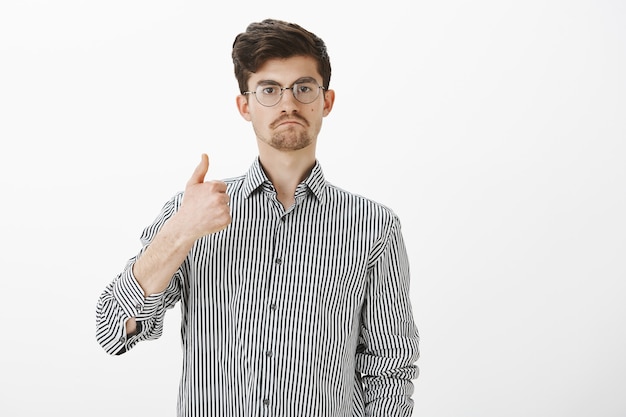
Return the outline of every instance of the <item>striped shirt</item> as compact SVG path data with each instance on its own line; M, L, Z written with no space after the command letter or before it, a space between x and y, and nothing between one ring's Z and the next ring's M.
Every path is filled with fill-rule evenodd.
M180 301L183 362L177 409L178 417L240 416L301 417L411 416L412 412L413 379L418 377L419 335L413 319L409 295L409 264L398 217L387 207L329 184L318 161L309 176L296 188L294 205L285 211L257 158L244 176L226 180L233 222L225 229L197 240L164 292L145 297L132 272L132 266L162 226L179 209L183 194L178 193L166 203L153 223L144 229L141 239L143 248L105 289L98 300L96 311L96 338L107 353L122 354L141 341L158 338L162 334L164 313ZM137 318L138 330L133 336L125 333L125 321L131 317Z

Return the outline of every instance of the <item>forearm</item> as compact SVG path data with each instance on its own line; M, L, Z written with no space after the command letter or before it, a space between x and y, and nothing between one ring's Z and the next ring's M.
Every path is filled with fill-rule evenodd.
M194 243L196 239L186 237L177 226L176 214L170 220L165 223L152 242L133 266L133 275L144 292L145 297L162 292L166 289L175 273L183 262ZM137 329L136 319L132 316L125 324L127 334L132 335L136 333Z
M163 226L146 249L133 266L133 275L143 290L146 297L150 295L159 293L165 290L173 276L187 256L197 238L186 233L178 226L179 221L176 214L163 225ZM128 331L128 326L134 327L133 322L126 325Z

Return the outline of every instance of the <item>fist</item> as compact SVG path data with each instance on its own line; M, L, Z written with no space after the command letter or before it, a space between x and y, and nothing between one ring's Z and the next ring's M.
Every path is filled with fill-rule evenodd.
M177 214L182 226L189 233L196 239L209 234L215 233L224 229L231 223L230 209L228 205L230 199L226 191L226 184L221 181L205 181L205 177L208 171L209 163L207 154L202 154L201 160L186 185L181 206Z

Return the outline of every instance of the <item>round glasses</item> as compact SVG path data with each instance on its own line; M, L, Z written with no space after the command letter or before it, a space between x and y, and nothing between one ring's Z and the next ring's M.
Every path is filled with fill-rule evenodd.
M319 95L320 90L325 89L314 80L308 80L298 81L289 87L281 87L278 83L272 82L264 82L258 85L255 91L247 91L242 93L245 95L254 94L257 100L262 106L270 107L279 103L285 90L291 90L293 95L296 100L304 104L309 104L316 100Z

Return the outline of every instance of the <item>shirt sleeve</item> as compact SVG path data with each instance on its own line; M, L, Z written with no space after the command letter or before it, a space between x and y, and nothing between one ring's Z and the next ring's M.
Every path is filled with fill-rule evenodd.
M368 288L361 315L360 342L356 357L356 370L361 374L365 406L365 415L372 417L411 417L413 406L413 386L412 379L418 378L419 370L415 363L419 357L419 334L413 318L409 289L409 263L398 219L395 215L387 236L376 249L369 270Z
M108 354L119 355L129 350L141 341L159 338L162 334L165 312L176 304L180 300L182 276L181 267L174 275L168 286L163 292L145 297L142 289L133 274L133 265L145 250L161 227L173 213L177 201L174 197L163 208L160 214L152 224L144 229L141 237L142 248L138 255L130 259L122 272L110 283L106 287L99 298L96 307L96 340ZM126 322L134 317L138 325L135 334L126 334Z

